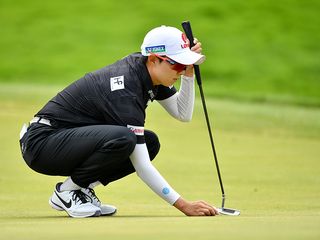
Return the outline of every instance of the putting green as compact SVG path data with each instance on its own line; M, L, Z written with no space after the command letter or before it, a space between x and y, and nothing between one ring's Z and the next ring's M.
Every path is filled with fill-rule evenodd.
M242 210L240 217L226 217L228 216L193 218L186 217L152 193L138 178L135 174L111 184L107 187L98 187L97 192L101 199L117 206L119 210L117 216L85 219L71 219L63 213L51 210L47 202L55 183L63 178L46 176L35 173L26 166L21 157L18 146L18 136L22 123L29 120L32 116L60 87L1 84L0 89L0 154L2 174L0 176L0 219L1 239L108 239L271 239L319 239L320 209L319 175L320 137L320 110L316 108L308 108L286 105L263 104L222 100L208 100L208 104L220 166L227 196L226 206ZM147 127L158 132L162 146L161 151L154 163L159 170L177 191L190 200L202 199L218 206L221 204L221 195L208 137L207 131L199 99L197 99L193 121L189 123L181 123L170 118L156 102L149 105Z

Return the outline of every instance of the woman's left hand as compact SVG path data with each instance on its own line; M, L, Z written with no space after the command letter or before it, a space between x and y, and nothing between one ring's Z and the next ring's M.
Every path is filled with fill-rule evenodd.
M202 50L202 49L201 45L202 46L201 42L198 41L198 39L194 38L194 44L195 44L191 49L191 51L201 54ZM185 71L185 74L182 74L189 77L193 77L194 72L193 69L193 65L188 65Z
M197 53L201 54L202 50L201 44L202 46L201 42L198 41L198 39L194 38L194 44L195 44L191 49L191 51L193 51Z

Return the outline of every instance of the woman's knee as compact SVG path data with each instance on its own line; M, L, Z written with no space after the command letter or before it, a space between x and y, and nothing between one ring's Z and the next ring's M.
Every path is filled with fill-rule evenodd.
M156 156L158 153L160 149L160 142L158 137L154 132L149 130L145 130L145 139L149 154L151 160L153 160Z
M132 152L134 149L137 142L137 139L134 133L129 129L125 127L118 127L120 128L116 128L113 134L112 139L110 139L103 144L101 148L103 148L101 150L120 152L125 156L129 156Z

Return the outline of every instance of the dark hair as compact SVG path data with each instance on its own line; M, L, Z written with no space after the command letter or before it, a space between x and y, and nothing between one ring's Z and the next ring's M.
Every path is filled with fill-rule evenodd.
M146 63L148 59L148 56L142 56L141 59L143 63Z

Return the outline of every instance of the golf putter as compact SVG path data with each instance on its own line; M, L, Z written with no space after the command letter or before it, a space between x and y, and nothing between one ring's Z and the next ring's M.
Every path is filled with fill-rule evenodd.
M226 208L224 207L226 198L223 185L219 167L217 157L216 150L215 150L213 138L208 114L202 86L202 82L200 72L200 68L198 65L194 65L194 68L195 74L199 88L204 112L210 139L211 144L214 158L217 172L218 174L219 181L222 194L222 204L221 208L218 208L219 213L225 215L236 216L240 215L240 211L235 209ZM190 22L185 20L182 24L182 26L184 30L186 35L190 42L190 48L194 46L194 39L192 31Z

